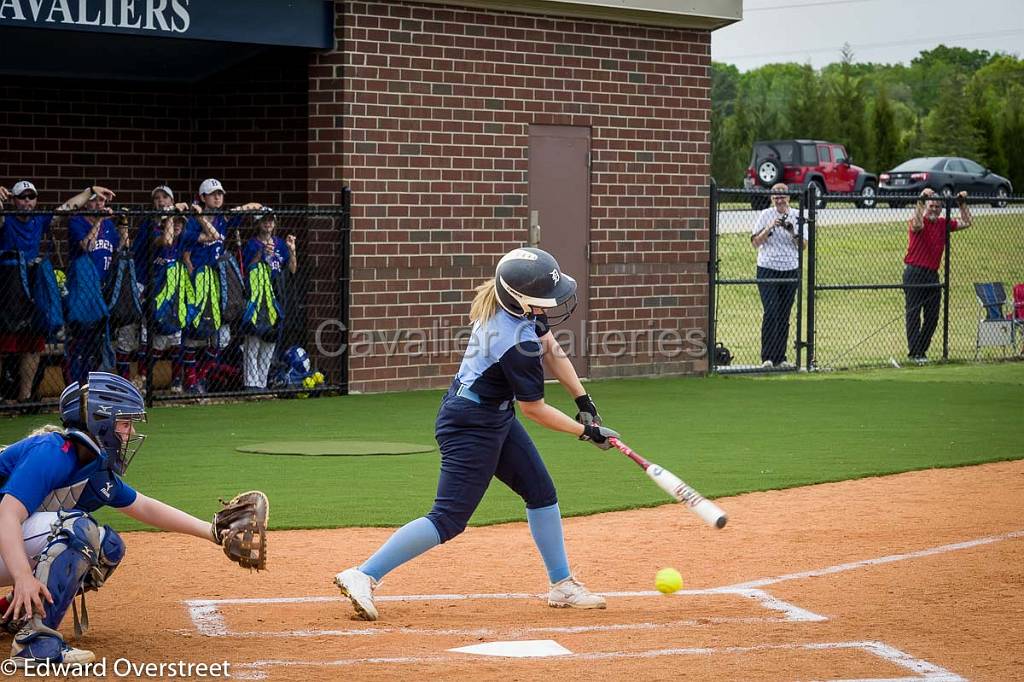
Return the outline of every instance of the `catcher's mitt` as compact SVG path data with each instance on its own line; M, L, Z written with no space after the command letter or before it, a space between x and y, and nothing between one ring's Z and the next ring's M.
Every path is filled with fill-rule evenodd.
M230 502L219 501L225 506L213 516L212 531L214 541L223 547L225 555L231 560L245 568L261 570L266 568L266 534L269 515L269 500L262 491L250 491L236 495Z

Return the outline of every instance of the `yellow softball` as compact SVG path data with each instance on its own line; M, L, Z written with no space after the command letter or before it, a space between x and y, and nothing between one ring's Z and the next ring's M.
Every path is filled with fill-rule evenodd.
M683 583L681 574L674 568L667 567L658 571L655 578L655 586L658 591L667 594L673 593L681 589Z

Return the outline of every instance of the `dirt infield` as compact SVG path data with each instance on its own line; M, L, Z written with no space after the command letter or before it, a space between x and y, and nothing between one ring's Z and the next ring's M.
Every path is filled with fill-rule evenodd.
M127 563L90 604L92 629L81 644L112 660L120 655L137 662L230 662L232 678L286 680L409 679L736 680L1016 680L1024 676L1024 460L744 495L719 501L731 514L728 528L715 532L675 505L567 520L566 531L571 562L589 588L610 594L606 611L584 612L550 609L534 596L545 588L544 572L524 523L474 529L390 575L378 591L382 620L372 624L354 621L330 583L334 573L367 555L391 532L386 528L272 533L270 571L251 575L229 566L216 548L167 534L129 534ZM566 651L556 657L500 658L448 651L456 647L510 640L551 640ZM651 592L654 573L663 566L676 566L684 576L685 590L669 597Z

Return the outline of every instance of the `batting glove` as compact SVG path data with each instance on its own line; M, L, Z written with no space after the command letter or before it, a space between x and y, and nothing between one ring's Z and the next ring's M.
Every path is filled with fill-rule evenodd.
M619 434L615 431L609 428L595 424L585 424L584 431L578 439L584 441L589 441L601 450L609 450L612 446L609 438L619 438Z
M574 419L579 423L586 425L592 423L600 425L602 421L595 404L588 393L574 399L579 410Z

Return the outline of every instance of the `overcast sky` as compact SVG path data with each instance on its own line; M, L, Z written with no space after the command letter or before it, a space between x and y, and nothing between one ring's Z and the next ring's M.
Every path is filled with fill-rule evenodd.
M907 63L920 52L941 44L1024 55L1024 0L743 0L743 21L712 33L712 58L716 61L731 63L744 70L775 62L811 63L816 69L840 59L840 49L845 41L852 45L856 62Z

